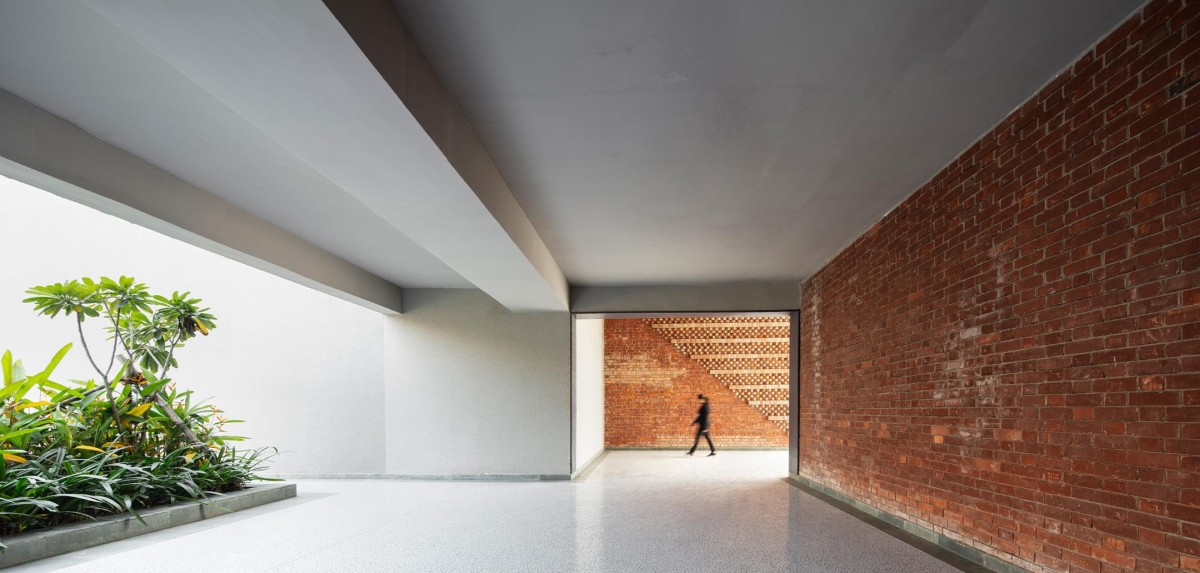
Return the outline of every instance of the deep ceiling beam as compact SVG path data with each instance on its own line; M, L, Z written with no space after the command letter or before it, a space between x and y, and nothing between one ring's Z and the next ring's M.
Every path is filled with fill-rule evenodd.
M484 146L390 4L387 0L324 0L326 5L444 155L565 306L569 296L567 282L556 262L524 211L515 199Z
M786 311L800 309L801 289L799 282L779 282L756 282L685 286L576 286L571 289L571 312L578 314L609 315L615 313L732 313Z
M260 0L248 3L231 0L192 2L164 0L135 3L105 0L84 0L93 9L335 185L339 187L471 283L514 311L567 311L566 280L451 99L403 31L396 14L386 2L366 1L347 9L372 22L366 26L344 25L318 0ZM358 44L380 47L369 58ZM344 224L347 232L355 232L350 222L328 221L322 224ZM366 41L364 34L383 34Z
M224 201L96 137L5 90L0 90L0 174L7 176L194 245L348 301L385 313L399 313L402 309L402 289Z

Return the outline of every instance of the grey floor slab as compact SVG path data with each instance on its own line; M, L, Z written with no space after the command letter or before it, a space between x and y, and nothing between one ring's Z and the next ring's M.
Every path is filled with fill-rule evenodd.
M721 452L717 457L691 457L669 451L612 451L584 482L513 482L301 481L298 498L7 570L13 572L128 573L131 564L158 564L160 570L176 572L230 572L521 571L655 572L746 571L950 573L957 569L783 482L788 453L771 451Z

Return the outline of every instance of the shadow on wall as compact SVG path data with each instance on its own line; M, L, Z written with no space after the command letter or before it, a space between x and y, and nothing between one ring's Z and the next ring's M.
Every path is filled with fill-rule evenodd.
M449 474L564 475L570 474L571 326L569 313L512 313L482 292L474 289L405 289L405 314L385 318L386 424L386 472L394 474L444 475Z

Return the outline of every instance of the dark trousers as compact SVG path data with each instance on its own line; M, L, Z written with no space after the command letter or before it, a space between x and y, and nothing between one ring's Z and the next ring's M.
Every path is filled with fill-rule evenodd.
M698 427L695 437L694 443L689 453L694 452L699 442L701 436L702 434L707 442L711 452L715 452L715 448L709 434L709 430L706 428L702 428Z

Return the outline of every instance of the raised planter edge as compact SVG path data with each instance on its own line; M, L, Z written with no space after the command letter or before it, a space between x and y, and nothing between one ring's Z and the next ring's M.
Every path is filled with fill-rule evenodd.
M140 510L144 524L131 514L120 514L7 537L2 540L8 548L0 556L0 569L72 552L112 542L195 522L286 499L296 497L296 483L257 483L245 489L197 501Z

